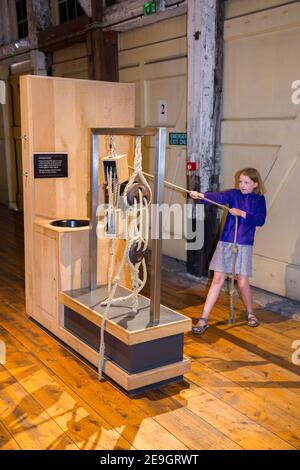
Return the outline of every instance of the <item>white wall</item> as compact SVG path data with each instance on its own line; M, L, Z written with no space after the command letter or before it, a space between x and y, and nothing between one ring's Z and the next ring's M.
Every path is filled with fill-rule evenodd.
M270 1L250 2L232 0L227 2L227 18L234 14L235 18L225 20L225 59L222 137L222 188L233 186L233 175L239 169L246 166L254 166L260 171L267 187L268 218L265 226L258 230L254 252L255 272L253 284L270 291L300 300L300 200L299 193L300 169L300 105L293 104L291 100L292 91L291 86L295 80L300 80L300 2L294 3ZM267 8L271 5L288 3L284 5L247 15L247 4L254 4L261 9Z

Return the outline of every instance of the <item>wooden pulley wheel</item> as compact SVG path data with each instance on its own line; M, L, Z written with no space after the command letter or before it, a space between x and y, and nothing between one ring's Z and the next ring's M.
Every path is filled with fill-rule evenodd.
M135 265L138 263L140 263L143 259L145 255L145 245L144 241L141 242L140 247L141 248L138 248L139 244L139 241L137 240L133 242L129 250L129 259L132 264Z
M139 192L140 190L142 193L142 199L146 198L148 204L149 202L151 197L149 189L143 184L141 183L133 183L128 190L127 195L127 202L129 206L133 206L135 199L138 204L140 199Z

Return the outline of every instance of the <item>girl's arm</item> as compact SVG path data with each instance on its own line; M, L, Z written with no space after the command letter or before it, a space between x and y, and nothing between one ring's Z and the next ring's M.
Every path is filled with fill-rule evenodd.
M246 214L246 212L237 208L232 208L230 209L229 210L230 214L234 216L239 216L245 219L246 217L247 212Z
M246 212L245 221L250 225L259 226L263 226L265 222L266 218L266 205L265 198L264 196L260 196L255 213L256 214L252 214L248 212Z
M226 190L228 191L218 192L212 192L200 193L200 194L214 202L224 205L229 204L232 191L233 190ZM205 204L210 204L210 203L200 198L199 197L199 202ZM191 196L192 197L193 197L193 193L196 193L192 191Z

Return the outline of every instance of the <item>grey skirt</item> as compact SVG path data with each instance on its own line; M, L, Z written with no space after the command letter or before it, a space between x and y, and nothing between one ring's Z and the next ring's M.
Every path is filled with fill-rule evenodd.
M216 249L210 264L209 269L214 271L228 273L232 273L233 243L219 241ZM235 272L237 274L241 274L250 277L252 276L252 265L253 245L238 245L238 252L236 257Z

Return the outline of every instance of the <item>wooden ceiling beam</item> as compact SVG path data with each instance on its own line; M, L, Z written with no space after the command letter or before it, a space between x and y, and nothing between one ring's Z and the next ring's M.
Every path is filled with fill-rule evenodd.
M81 16L81 17L59 25L55 26L44 31L39 32L37 36L38 38L38 49L45 52L53 52L62 48L67 47L79 42L85 42L87 30L89 26L90 22L89 18L86 16Z

